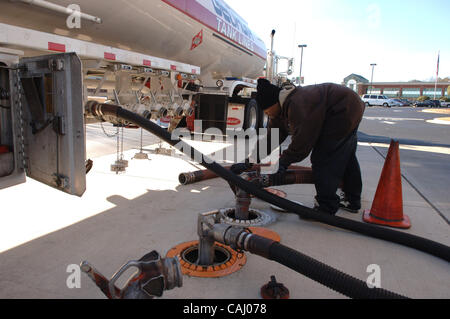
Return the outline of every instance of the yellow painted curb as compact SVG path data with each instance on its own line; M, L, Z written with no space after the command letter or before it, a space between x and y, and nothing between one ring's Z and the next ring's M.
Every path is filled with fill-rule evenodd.
M450 114L450 109L428 109L426 110L421 110L421 112L429 113L442 114Z

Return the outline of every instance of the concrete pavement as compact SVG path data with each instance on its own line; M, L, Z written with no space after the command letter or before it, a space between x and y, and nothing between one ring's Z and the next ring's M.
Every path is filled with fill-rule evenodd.
M450 202L448 196L448 173L450 169L450 144L448 140L450 133L450 122L444 121L450 111L449 109L441 109L399 107L390 109L373 107L366 109L358 134L358 138L360 142L370 143L382 156L386 156L390 141L394 139L400 142L400 154L402 174L434 209L445 218L450 226Z
M66 282L69 277L68 266L87 260L108 278L127 261L137 259L155 249L163 256L177 244L197 239L197 214L234 205L234 197L227 183L219 178L187 186L178 185L178 173L197 169L195 165L179 158L150 154L150 160L132 160L136 150L125 151L125 158L129 160L129 167L126 173L117 175L109 170L116 158L115 154L94 158L94 166L87 178L88 189L82 198L76 198L30 180L26 184L0 191L2 207L0 230L0 298L104 298L103 294L85 274L81 274L81 288L69 289ZM450 269L447 262L416 250L315 222L300 220L296 215L274 212L267 203L254 199L251 207L276 213L277 220L266 227L281 235L281 243L364 281L369 277L368 266L374 264L379 265L381 270L381 287L414 298L450 298ZM246 253L247 263L240 271L222 278L199 278L184 276L184 287L165 292L163 298L237 299L260 298L258 290L274 276L290 290L291 299L324 298L346 298L341 295L277 263ZM408 183L403 181L404 212L412 219L412 228L406 231L450 246L449 226ZM363 209L370 208L384 160L371 146L362 144L357 151L363 174ZM299 201L312 208L315 191L313 185L290 185L277 188L286 191L289 199ZM338 216L361 221L361 216L339 211ZM221 146L214 143L202 143L204 152L206 148L216 149ZM307 159L301 165L310 165ZM152 149L158 145L145 146Z

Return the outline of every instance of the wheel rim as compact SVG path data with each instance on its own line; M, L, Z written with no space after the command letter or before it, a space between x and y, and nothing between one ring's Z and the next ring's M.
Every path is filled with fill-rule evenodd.
M257 124L257 111L255 107L251 107L250 109L249 116L249 128L255 128L256 130Z
M263 128L267 128L268 126L269 120L269 116L267 114L263 113L263 124L262 122Z

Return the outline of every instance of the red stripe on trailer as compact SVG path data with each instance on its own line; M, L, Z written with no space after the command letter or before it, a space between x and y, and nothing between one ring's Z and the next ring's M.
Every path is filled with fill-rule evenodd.
M151 61L149 60L144 59L143 61L143 65L147 66L151 66Z
M172 65L170 66L171 70L172 70L176 71L177 69L178 68L174 65Z
M203 5L197 1L185 0L162 0L162 1L198 22L202 24L215 32L217 32L240 47L255 54L257 56L264 60L266 60L267 53L265 49L259 46L258 44L235 28L229 23L209 10ZM222 30L219 29L219 21L222 28L227 28L225 29L233 28L236 32L237 38L232 38ZM253 48L247 47L241 43L247 41L253 43ZM243 24L246 25L245 21L239 21Z
M52 42L48 42L48 50L54 51L61 52L65 53L66 51L66 46L63 44L56 43Z
M116 58L116 55L112 53L104 52L104 58L110 60L114 60L115 62Z
M237 107L232 107L232 110L239 110L239 108Z

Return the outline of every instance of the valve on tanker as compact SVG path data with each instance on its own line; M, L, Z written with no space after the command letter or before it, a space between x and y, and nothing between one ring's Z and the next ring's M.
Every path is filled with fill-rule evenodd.
M151 299L155 297L161 297L164 290L171 290L177 287L182 287L182 274L180 264L178 258L161 258L158 252L153 251L136 261L130 261L121 267L113 276L110 280L107 279L90 264L85 261L81 263L80 267L82 271L86 273L109 299ZM138 269L128 280L122 289L117 287L116 283L123 274L133 268Z
M122 107L145 118L149 120L153 118L152 114L151 107L146 104L145 105L145 100L144 103L128 104L122 105ZM121 123L126 125L129 123ZM116 123L116 124L120 124L120 123Z
M192 116L194 110L193 109L191 106L191 102L184 100L182 104L183 114L185 116Z
M174 94L170 93L169 94L170 99L172 103L172 108L174 111L173 115L177 117L187 116L191 116L193 111L191 107L191 101L187 100L185 100L181 94L179 92L177 93L174 92ZM174 101L177 98L179 102ZM175 97L176 93L179 96Z
M144 116L146 109L147 111L147 107L145 104L139 103L135 103L137 104L127 105L123 106L130 111L137 114L146 117Z
M181 117L183 114L183 109L182 109L180 104L175 100L179 99L174 95L176 95L175 92L169 90L168 95L169 100L168 105L169 115L172 116L177 117ZM182 101L182 96L181 99Z
M176 102L175 102L171 104L171 108L170 109L172 110L172 114L170 114L176 117L180 117L183 116L184 112L184 111L181 105Z
M152 118L155 119L167 117L169 113L169 111L163 104L159 103L153 103L152 102L151 107Z
M178 117L187 116L191 116L193 112L193 109L192 109L190 104L189 101L184 100L181 104L176 103L176 102L172 104L173 114L174 116Z
M146 112L145 110L143 116L148 119L155 119L167 117L169 111L168 110L163 104L158 102L153 92L150 92L150 96L148 96L144 97L144 103L147 107Z

